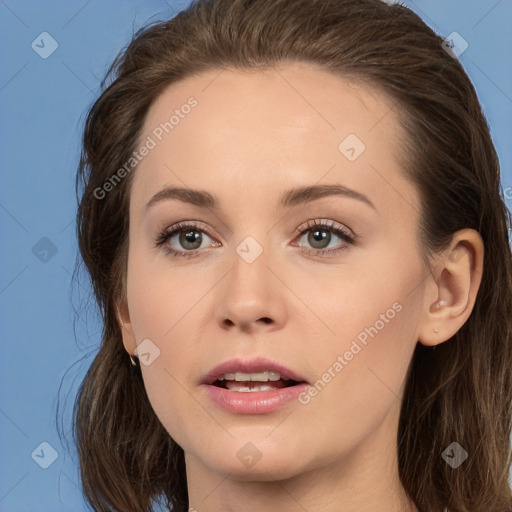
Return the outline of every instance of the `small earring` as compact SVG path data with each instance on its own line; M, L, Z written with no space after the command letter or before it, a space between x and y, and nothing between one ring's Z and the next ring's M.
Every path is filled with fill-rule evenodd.
M132 366L137 366L137 364L131 354L129 355Z

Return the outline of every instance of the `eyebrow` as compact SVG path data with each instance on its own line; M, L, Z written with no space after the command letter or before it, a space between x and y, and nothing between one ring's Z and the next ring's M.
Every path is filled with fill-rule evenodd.
M289 208L329 196L340 196L358 200L366 204L373 209L376 210L374 205L367 196L350 188L337 184L332 185L315 185L295 188L289 190L282 194L279 204L283 208ZM146 210L158 203L165 200L178 200L184 203L190 204L207 209L219 209L219 204L215 197L206 191L182 187L176 187L170 186L160 191L153 196L146 205Z

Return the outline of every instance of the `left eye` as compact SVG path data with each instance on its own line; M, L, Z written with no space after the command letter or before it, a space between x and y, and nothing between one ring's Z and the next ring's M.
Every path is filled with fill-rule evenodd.
M313 249L305 249L305 253L315 255L336 254L349 248L349 246L355 243L356 237L347 229L328 220L308 221L306 228L300 230L301 235L301 239L306 235L307 243L311 245ZM332 233L346 243L334 248L327 248L332 239L331 232Z

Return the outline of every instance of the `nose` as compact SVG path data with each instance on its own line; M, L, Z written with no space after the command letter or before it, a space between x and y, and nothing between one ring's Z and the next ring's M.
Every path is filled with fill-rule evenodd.
M247 333L251 333L259 330L272 331L282 328L286 321L286 288L277 277L278 272L271 267L270 251L265 250L253 261L236 253L233 258L233 266L228 273L220 290L216 315L219 324L223 330L237 330Z

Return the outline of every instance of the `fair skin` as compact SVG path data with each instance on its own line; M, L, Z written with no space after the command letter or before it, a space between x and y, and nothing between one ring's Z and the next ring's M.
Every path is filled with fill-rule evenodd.
M130 224L126 303L119 310L125 350L133 355L137 345L149 338L161 353L149 366L140 365L149 400L164 427L185 452L190 507L200 512L280 510L318 512L415 512L415 506L406 499L398 477L396 434L406 374L416 344L434 345L447 340L460 329L472 311L482 272L483 246L475 230L458 231L449 248L433 260L432 274L424 265L418 240L419 198L415 187L403 177L395 155L403 137L389 100L376 90L355 85L308 64L288 64L276 70L204 72L168 87L149 109L139 141L143 141L192 95L199 104L143 158L134 173L130 199ZM402 306L367 343L307 405L294 400L281 409L265 414L241 414L225 411L210 400L199 381L211 368L229 359L262 356L281 362L314 384L365 329L374 325L395 304ZM196 221L208 229L192 258L175 258L154 244L161 231L179 222ZM327 196L286 209L279 206L280 195L293 187L339 184L365 195L374 206L351 196ZM217 199L218 209L204 208L171 198L145 206L156 193L171 185L207 191ZM348 229L359 238L352 245L327 229L331 241L323 245L299 231L321 219ZM356 134L367 148L351 162L337 148L348 134ZM264 251L250 264L235 249L250 235ZM251 468L241 462L237 452L250 441L262 456ZM192 251L175 235L164 244L183 253ZM344 251L318 256L313 251L346 247Z

